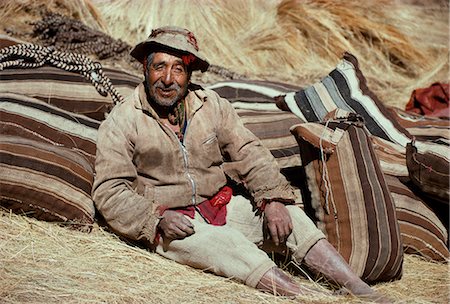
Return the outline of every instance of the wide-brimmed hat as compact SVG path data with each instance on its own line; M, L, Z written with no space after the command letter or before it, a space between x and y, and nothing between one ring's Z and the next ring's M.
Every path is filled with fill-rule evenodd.
M203 72L207 70L209 66L209 64L200 52L198 46L197 41L193 33L186 29L172 26L167 26L154 29L146 40L136 45L132 50L130 54L141 63L143 63L145 57L150 53L156 51L171 50L184 53L189 53L196 57L196 59L190 66L192 70L200 70Z

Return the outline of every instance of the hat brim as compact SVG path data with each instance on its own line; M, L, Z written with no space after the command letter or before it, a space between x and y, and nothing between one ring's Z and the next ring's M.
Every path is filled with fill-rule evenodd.
M183 50L153 41L144 41L135 46L131 51L130 55L140 62L143 63L146 56L151 53L159 51L166 52L170 52L178 54L191 54L197 59L192 63L191 63L190 67L192 71L196 70L200 70L201 72L205 72L208 68L210 64L199 54L193 54L184 50Z

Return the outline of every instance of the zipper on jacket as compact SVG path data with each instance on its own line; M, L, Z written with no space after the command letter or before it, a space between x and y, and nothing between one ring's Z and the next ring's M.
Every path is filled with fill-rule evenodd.
M196 205L195 197L196 193L196 187L195 182L188 170L189 169L188 162L189 161L187 151L184 145L184 143L182 143L179 141L178 141L180 145L182 151L184 163L185 165L186 175L191 185L192 195L191 202L192 200L192 205Z
M184 139L188 128L189 122L187 122L187 124L185 128L185 133L183 137L183 142L180 142L180 141L174 131L166 125L162 124L165 128L169 129L172 134L176 137L176 141L177 141L180 147L183 156L184 166L186 174L188 180L191 185L192 196L191 199L192 205L196 206L196 199L195 201L196 191L196 187L195 182L190 173L189 172L189 163L188 154L184 144Z

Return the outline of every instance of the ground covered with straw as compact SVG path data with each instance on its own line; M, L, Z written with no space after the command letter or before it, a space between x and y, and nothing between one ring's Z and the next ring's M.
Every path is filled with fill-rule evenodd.
M351 303L362 303L353 297L332 295L327 287L309 280L304 276L295 276L297 281L308 286L315 286L323 290L323 294L312 295L293 299L265 294L228 279L223 278L184 266L168 260L146 250L127 244L96 224L91 233L79 232L56 224L39 221L23 216L11 214L3 210L0 215L0 303L249 303ZM414 255L405 255L404 274L401 280L393 282L377 284L374 288L388 295L398 303L448 303L448 291L450 284L447 265L426 262Z

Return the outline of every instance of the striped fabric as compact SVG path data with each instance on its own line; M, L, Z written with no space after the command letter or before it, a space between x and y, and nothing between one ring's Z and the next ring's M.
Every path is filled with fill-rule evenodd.
M412 142L407 144L405 156L409 177L416 186L427 195L432 198L448 204L450 196L449 181L450 163L450 121L446 119L442 119L414 114L395 108L390 109L395 119L416 139Z
M11 135L33 140L52 145L56 147L66 147L82 154L93 166L95 159L97 132L100 122L82 115L69 112L58 108L37 99L21 95L8 93L0 93L0 133L3 135Z
M275 97L300 88L288 84L264 81L236 80L232 81L225 81L216 83L207 87L215 91L222 97L228 100L233 106L243 121L244 125L254 133L271 152L276 159L281 168L287 168L300 166L301 162L298 145L296 141L292 136L289 130L291 126L303 122L295 115L291 113L282 111L277 107L274 101Z
M311 205L319 228L326 234L329 241L349 263L352 269L364 280L368 282L386 281L400 278L402 274L403 251L397 219L393 202L376 155L369 139L368 133L360 123L351 123L343 121L331 121L325 126L318 123L307 123L294 126L291 131L298 141L300 148L302 161L305 169L308 189L304 193L305 211L307 203Z
M336 67L336 68L320 81L316 83L298 91L288 93L284 98L277 101L280 108L287 108L303 120L310 122L322 121L326 114L337 108L359 114L364 118L367 129L373 135L400 145L404 147L411 141L411 136L392 116L390 112L382 103L372 91L368 88L366 80L360 69L356 57L346 52L342 59Z
M10 209L19 214L23 213L42 220L71 224L72 227L86 231L94 221L94 205L91 199L90 194L93 181L93 171L91 166L82 155L75 151L66 148L15 136L2 135L0 139L0 153L1 157L0 170L0 203L2 207Z
M336 109L340 109L359 114L364 118L366 126L371 135L371 139L384 173L402 177L412 176L412 178L423 191L431 191L433 195L437 195L448 199L448 175L442 175L439 182L435 181L446 193L434 193L438 188L431 188L426 185L426 178L414 177L420 170L406 161L406 147L415 139L414 145L418 150L419 155L426 155L427 159L419 161L426 165L442 164L448 170L450 160L449 135L449 121L430 119L412 115L408 115L400 110L393 110L385 106L367 86L366 80L355 57L346 52L338 65L325 77L321 81L295 92L288 93L282 98L277 99L277 104L279 108L291 111L301 119L310 122L322 121L328 113ZM435 174L436 179L439 174Z
M222 97L230 101L235 108L258 110L280 111L275 103L275 98L288 93L294 90L299 90L300 87L288 84L275 82L251 80L235 80L231 81L226 81L218 82L207 87L217 92Z
M238 115L239 115L245 126L259 138L264 146L268 148L277 161L280 168L286 168L300 166L301 164L300 153L298 145L295 139L290 132L290 127L301 122L293 113L274 111L258 111L252 110L236 109Z
M0 34L0 48L4 48L9 46L21 43L25 43L25 41L17 39L17 38L12 37L8 35L2 34Z
M425 116L405 111L397 108L391 107L389 109L395 119L417 140L424 142L440 142L445 145L449 145L450 137L450 120L435 117Z
M450 189L449 185L450 179L450 166L449 161L433 153L434 151L417 149L419 148L413 143L407 145L406 152L406 161L411 181L425 193L429 196L448 205L450 197Z
M36 98L46 102L56 107L78 114L83 114L93 119L102 120L105 118L105 113L109 112L113 106L112 99L108 96L104 97L98 93L92 84L81 75L53 67L45 66L40 68L30 69L6 69L0 72L0 93L13 93L20 94ZM119 93L125 97L131 94L141 79L125 72L121 71L104 68L103 70L106 76L110 78L112 83Z
M392 176L386 175L387 182L396 206L396 211L405 253L417 254L422 256L429 260L440 261L449 261L450 256L448 246L448 233L445 226L432 210L405 185L396 177Z

